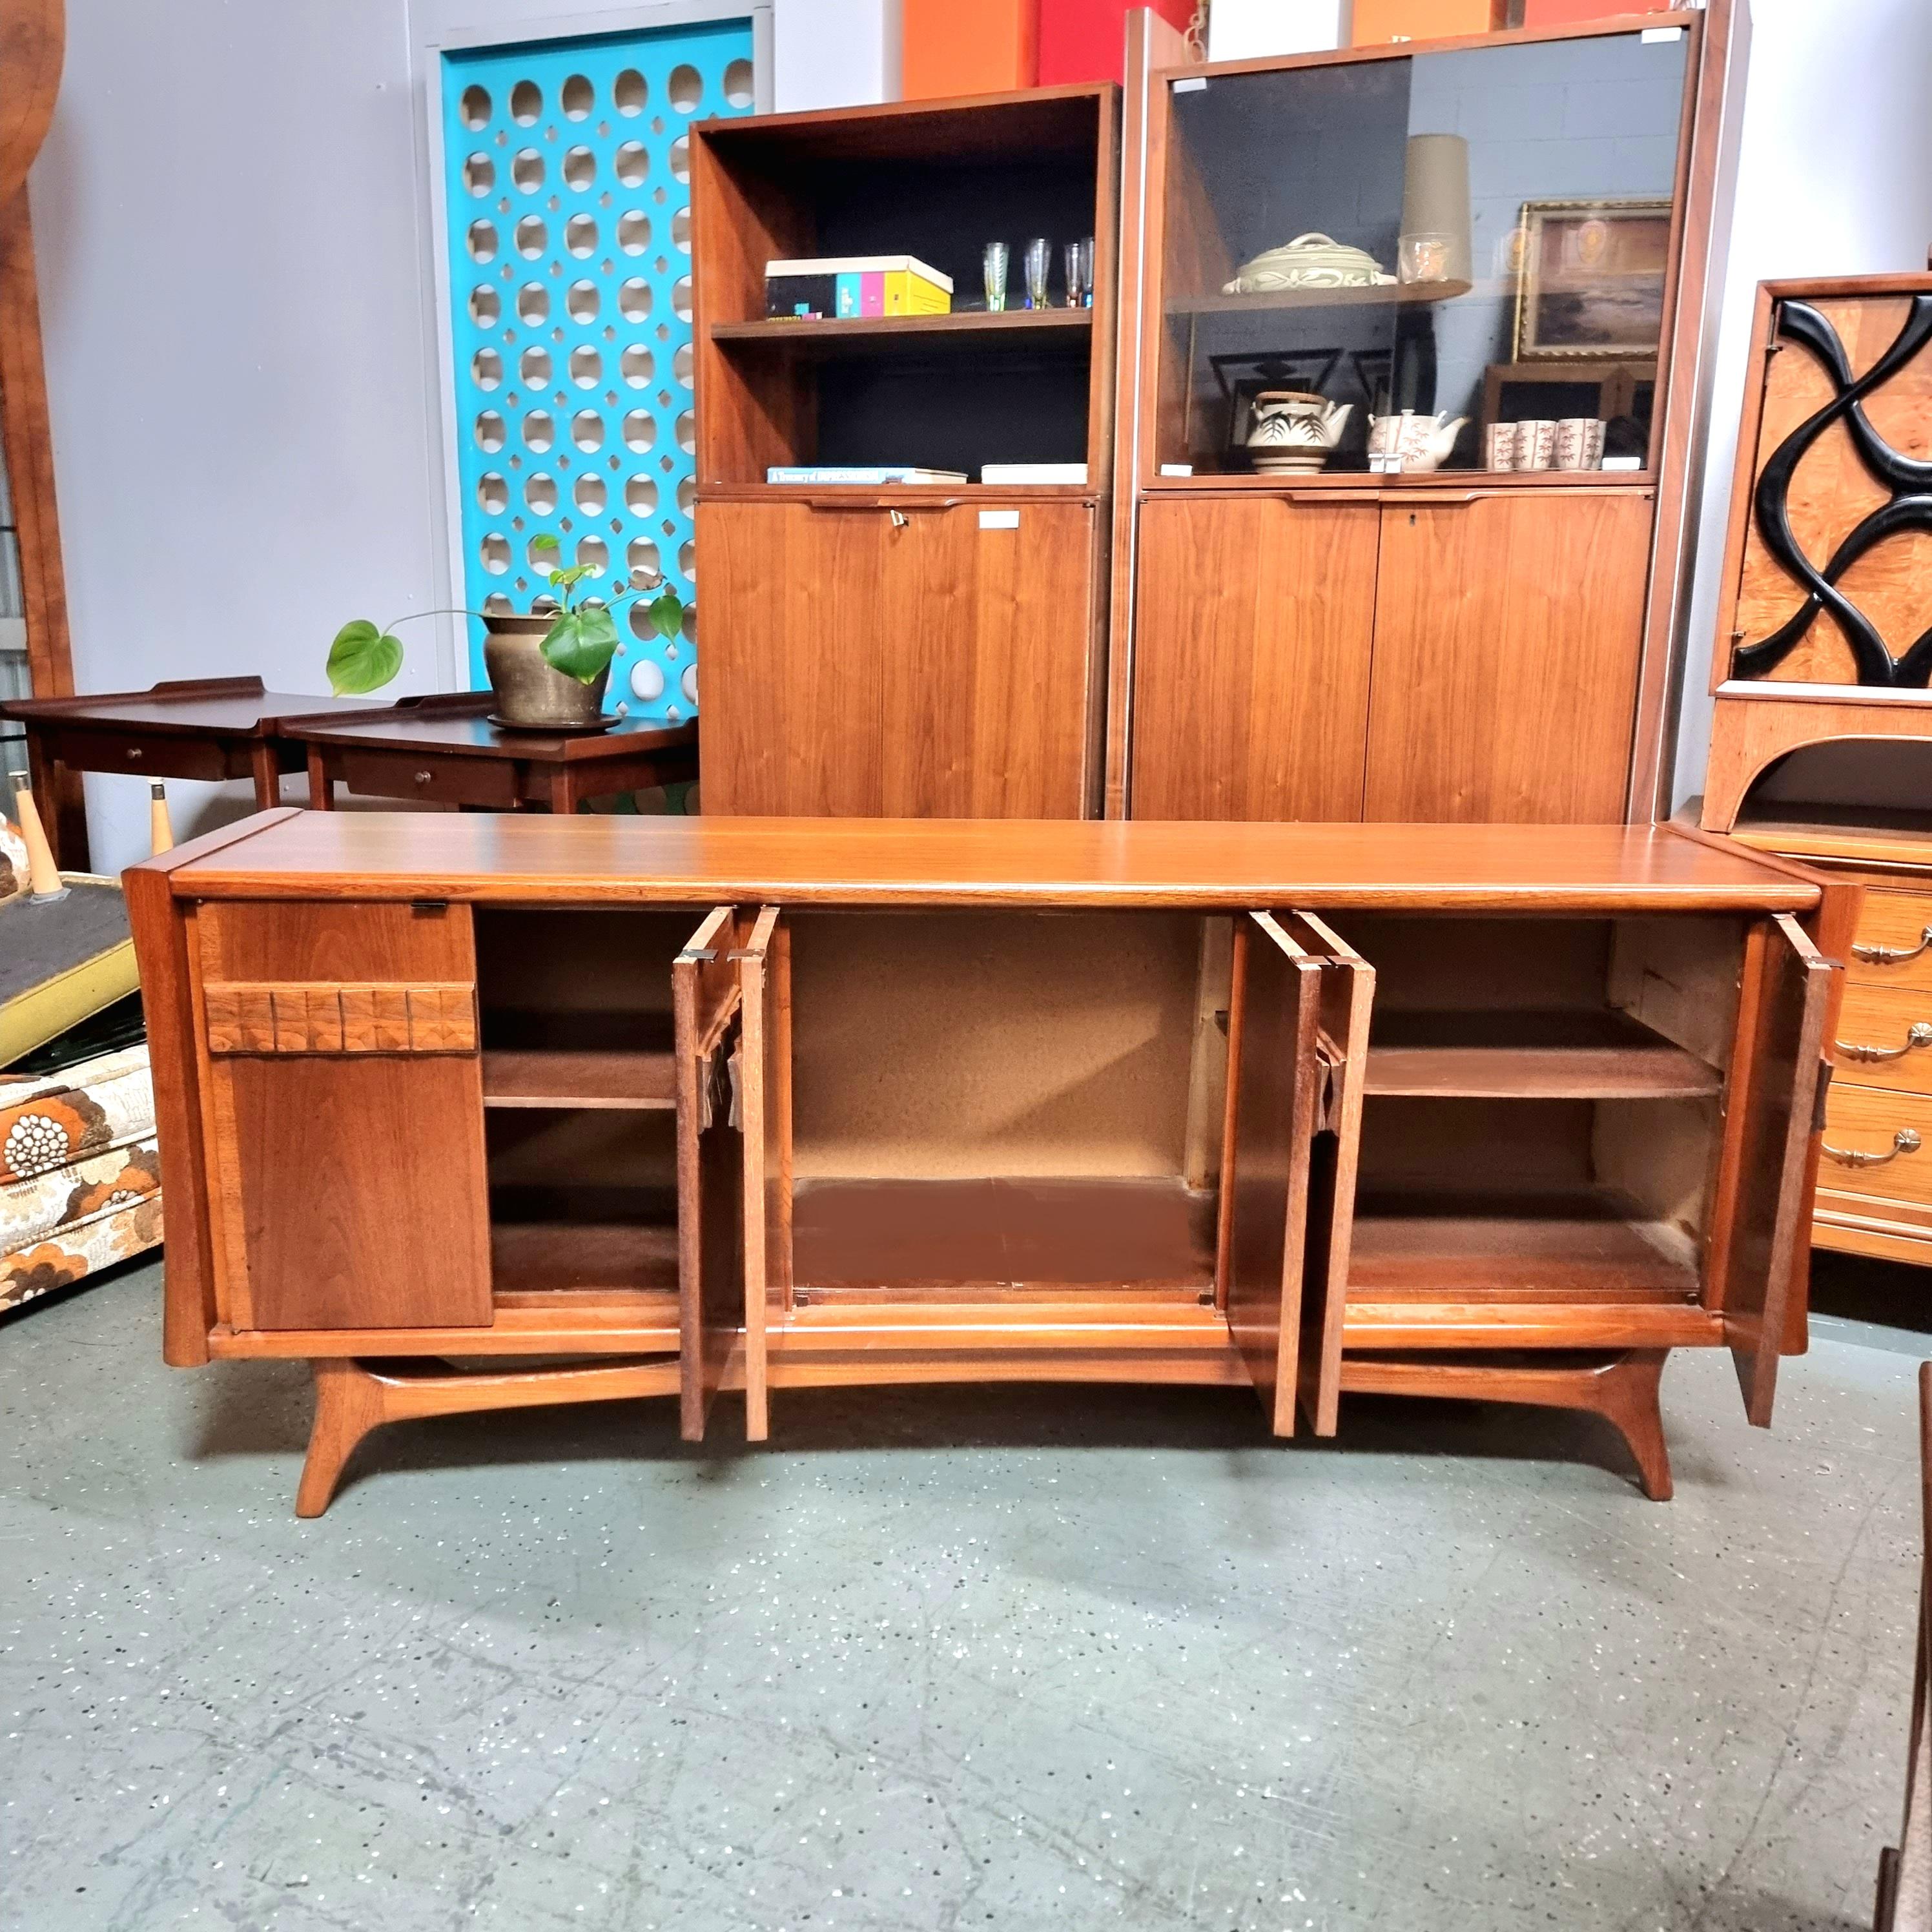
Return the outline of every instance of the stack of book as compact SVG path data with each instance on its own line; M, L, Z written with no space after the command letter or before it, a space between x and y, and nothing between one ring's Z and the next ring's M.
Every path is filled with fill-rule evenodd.
M951 279L910 255L836 257L768 261L766 268L767 319L814 319L950 314L953 286Z

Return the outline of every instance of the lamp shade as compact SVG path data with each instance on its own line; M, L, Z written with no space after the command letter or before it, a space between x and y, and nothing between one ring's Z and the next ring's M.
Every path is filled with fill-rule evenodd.
M1436 234L1446 238L1447 248L1442 279L1466 282L1472 280L1472 218L1468 141L1454 134L1423 134L1410 136L1407 145L1402 232L1404 236Z

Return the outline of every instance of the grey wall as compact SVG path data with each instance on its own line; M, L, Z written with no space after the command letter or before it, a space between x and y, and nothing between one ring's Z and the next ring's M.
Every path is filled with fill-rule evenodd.
M437 17L477 27L633 10L583 0L73 0L63 86L52 129L31 179L56 461L79 688L100 689L256 670L282 688L317 691L332 632L350 614L387 620L448 602L440 572L442 430L425 263L430 241L419 178L423 82L412 49ZM774 104L781 110L874 100L897 93L896 0L775 0ZM87 783L95 865L115 868L146 850L146 791L136 781L108 777ZM236 788L171 786L179 834L241 808ZM410 647L397 694L438 686L437 626L422 622L402 633Z

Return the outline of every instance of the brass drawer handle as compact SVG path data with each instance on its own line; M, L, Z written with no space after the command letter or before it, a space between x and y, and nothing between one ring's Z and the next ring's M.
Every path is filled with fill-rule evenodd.
M1932 1023L1922 1022L1912 1024L1908 1030L1904 1044L1894 1048L1839 1041L1836 1042L1836 1051L1846 1059L1862 1064L1887 1062L1900 1059L1913 1049L1932 1046Z
M1827 1143L1822 1144L1822 1152L1832 1160L1852 1168L1867 1168L1888 1163L1899 1155L1918 1152L1922 1144L1919 1134L1909 1128L1901 1128L1894 1135L1892 1150L1882 1153L1835 1148Z
M1882 964L1902 963L1918 957L1932 946L1932 925L1928 925L1922 931L1919 944L1908 949L1873 944L1854 944L1852 949L1854 957L1864 962Z

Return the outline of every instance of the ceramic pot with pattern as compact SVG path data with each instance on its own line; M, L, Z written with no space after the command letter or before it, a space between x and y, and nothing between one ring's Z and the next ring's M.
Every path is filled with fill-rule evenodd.
M1245 442L1256 471L1263 473L1304 474L1318 472L1325 466L1346 427L1353 406L1335 403L1316 393L1292 391L1266 391L1254 398L1252 424Z
M602 707L608 678L608 667L588 686L556 670L542 656L541 645L555 620L553 614L486 614L484 652L486 671L496 700L497 721L517 728L566 731L602 729L604 722Z

